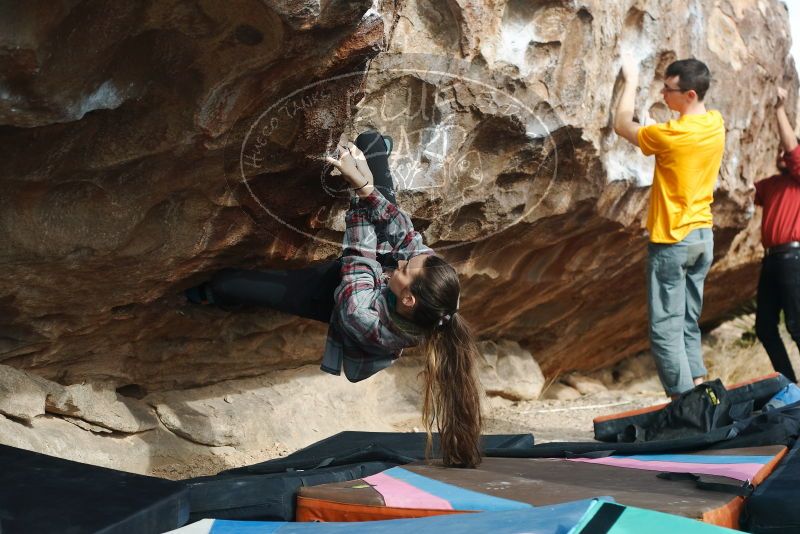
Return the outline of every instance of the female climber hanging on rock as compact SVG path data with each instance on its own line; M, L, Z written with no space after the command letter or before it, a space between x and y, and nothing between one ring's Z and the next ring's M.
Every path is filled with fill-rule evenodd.
M424 344L426 357L423 416L429 435L435 424L440 434L444 465L474 467L480 463L479 439L481 430L479 393L474 372L477 350L468 325L458 312L460 289L459 279L454 268L423 244L421 235L415 231L409 217L396 206L393 181L388 164L390 143L376 131L359 134L354 145L343 137L338 146L338 158L326 158L340 172L353 192L346 219L342 258L298 270L222 270L207 283L187 290L187 297L194 302L227 306L240 304L264 306L295 315L330 323L321 369L337 376L343 368L349 381L360 381L389 366L404 348Z

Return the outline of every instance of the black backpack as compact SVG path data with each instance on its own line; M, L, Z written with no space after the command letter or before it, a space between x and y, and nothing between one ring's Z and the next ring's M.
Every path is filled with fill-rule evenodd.
M752 412L752 401L744 404L748 406L732 405L727 391L721 381L719 379L701 384L686 392L661 410L653 421L645 427L630 425L622 435L623 441L635 442L677 439L706 433L713 429L730 425L736 420L746 417Z

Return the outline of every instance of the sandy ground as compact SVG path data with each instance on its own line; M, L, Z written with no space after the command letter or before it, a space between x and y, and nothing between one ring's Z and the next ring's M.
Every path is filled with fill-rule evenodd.
M633 394L626 392L609 392L604 394L595 394L568 401L560 400L544 400L513 403L493 402L487 409L485 429L486 433L533 433L536 443L559 441L593 441L593 429L592 420L599 415L631 410L663 402L664 396L652 393Z
M551 381L539 400L516 402L496 397L488 398L483 407L485 433L532 433L536 443L559 441L593 441L593 419L599 416L631 410L662 403L667 400L660 386L651 356L646 352L608 368L592 373L560 376ZM752 336L754 317L749 314L726 323L704 336L704 352L710 378L720 378L728 385L770 373L772 369L763 347ZM245 452L222 448L211 457L199 458L195 461L162 466L150 473L165 478L178 479L213 474L223 470L285 456L296 449L276 441L266 444L262 450ZM421 431L419 418L415 416L399 419L392 427L396 432ZM796 370L800 368L800 355L785 330L783 334ZM313 443L326 437L309 429L307 443ZM584 391L583 395L568 385L577 383Z
M501 433L532 432L537 443L556 441L578 441L593 440L592 420L597 416L627 411L662 403L667 400L660 387L650 353L644 353L610 368L589 374L588 378L604 385L608 390L585 395L573 400L540 400L514 403L500 399L492 399L485 408L486 432ZM745 315L723 324L703 337L703 350L710 379L719 378L728 386L773 372L767 354L754 337L754 315ZM782 328L782 336L795 369L800 369L800 354L786 331Z
M664 396L656 392L632 393L628 391L609 391L585 396L572 400L542 400L517 402L496 398L489 399L484 405L484 432L488 434L509 434L532 433L536 443L559 441L593 441L592 419L599 415L631 410L664 402ZM253 464L275 458L286 456L294 450L279 442L275 442L258 451L243 452L230 450L218 452L215 456L199 458L192 461L166 465L153 470L150 474L174 480L214 474L226 469ZM402 432L422 431L418 419L408 419L393 425L395 431ZM328 436L317 436L322 439Z
M654 375L651 380L640 381L624 390L601 391L567 400L549 399L516 402L496 397L487 398L483 404L484 432L494 434L532 433L536 443L555 441L589 441L593 439L593 418L602 415L635 409L660 403L665 401L664 395L658 389ZM276 441L257 451L240 451L230 448L219 448L210 456L158 466L148 474L170 479L181 479L214 474L224 470L286 456L297 449ZM387 431L408 432L422 432L420 419L414 415L397 420ZM309 430L308 444L329 437Z

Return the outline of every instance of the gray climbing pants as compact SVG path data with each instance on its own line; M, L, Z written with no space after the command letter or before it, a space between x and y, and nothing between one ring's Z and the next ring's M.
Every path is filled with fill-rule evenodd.
M711 266L713 257L713 235L710 227L692 230L682 241L672 244L649 243L647 268L649 327L651 350L656 362L661 382L668 395L679 394L694 388L693 379L706 376L707 371L704 365L701 346L701 334L698 323L702 309L704 280Z

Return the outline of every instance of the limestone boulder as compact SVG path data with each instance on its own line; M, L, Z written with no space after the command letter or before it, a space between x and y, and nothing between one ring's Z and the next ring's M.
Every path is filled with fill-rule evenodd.
M545 389L542 395L542 399L553 400L566 401L578 399L581 397L581 392L570 386L561 382L554 382Z
M46 408L48 412L77 418L112 431L127 433L141 432L155 428L157 424L157 420L151 408L139 400L122 397L111 387L107 384L101 383L76 384L60 388L57 392L52 393L47 396Z
M355 385L345 379L320 372L315 366L283 372L279 374L186 390L154 394L145 398L155 409L162 424L173 433L192 442L213 447L228 446L246 450L281 436L281 442L297 445L349 429L374 430L383 429L394 420L419 419L420 389L418 382L419 367L399 365Z
M4 365L0 365L0 414L17 419L28 421L45 413L45 399L47 394L46 390L37 379L32 377L29 373Z
M538 398L543 388L545 380L540 368L531 353L525 350L516 342L505 340L497 342L487 341L479 344L479 350L482 356L479 374L480 381L487 395L499 396L512 400L532 400Z
M608 391L608 388L598 379L591 377L582 375L578 373L571 373L561 378L561 381L567 385L577 390L582 395L589 395L603 393Z
M298 365L317 359L325 328L276 315L226 318L227 313L191 310L177 296L222 266L277 267L334 256L336 247L301 247L290 228L313 227L325 194L315 179L333 131L346 121L347 95L354 94L363 81L363 70L384 42L384 22L369 0L343 2L239 0L221 3L171 1L121 7L112 2L74 2L46 8L38 3L0 6L0 65L4 73L0 95L0 157L7 163L0 172L3 194L0 200L0 263L10 269L0 287L0 361L67 384L106 380L144 392L201 385ZM260 115L298 89L343 72L362 73L341 78L337 86L279 108L284 119L254 155L264 166L248 184L230 155L240 153L241 140ZM248 188L284 193L268 202L287 225L271 225L274 220L248 195ZM334 230L311 229L340 239Z
M65 421L66 421L84 430L99 434L109 434L113 432L112 430L105 427L89 423L82 419L74 417L66 416L60 417Z
M0 415L0 443L82 462L140 473L177 478L214 474L225 469L248 465L283 455L340 432L354 429L385 432L421 426L418 407L420 403L419 362L401 362L369 380L354 385L341 378L321 373L315 366L274 373L269 377L234 380L205 387L149 395L141 401L157 406L160 419L152 430L130 433L110 430L107 426L88 422L85 414L75 417L48 412L28 420Z
M46 9L36 1L0 8L0 60L5 76L0 104L0 185L0 242L5 244L0 260L8 275L0 283L0 361L65 384L104 380L144 394L260 375L319 361L325 326L261 310L195 309L180 299L181 292L226 267L261 268L300 266L338 256L346 194L320 163L340 134L376 127L396 138L391 163L401 202L429 244L457 266L463 283L462 313L484 340L513 340L535 355L545 376L604 368L647 348L643 224L653 164L611 131L610 114L618 94L620 54L633 53L642 63L636 115L645 123L670 117L659 95L665 66L674 58L695 56L710 65L714 79L706 104L723 112L727 130L726 152L715 196L715 262L706 285L704 325L711 325L754 295L758 260L758 217L753 217L752 182L771 171L777 139L769 104L776 79L796 93L797 75L788 54L790 38L785 5L778 0L636 2L495 0L445 3L353 0L346 2L239 0L214 4L171 1L120 7L111 2L73 2Z
M431 0L289 0L116 2L74 1L0 4L0 266L0 364L43 377L42 392L20 375L11 376L0 404L8 415L63 437L58 452L67 450L71 432L91 433L92 443L134 432L207 448L257 447L280 429L296 444L303 440L296 428L334 429L329 410L311 411L315 396L292 370L319 365L327 325L261 309L190 306L181 293L224 268L292 268L339 257L348 192L322 163L340 135L377 127L395 138L390 163L401 203L428 244L457 267L463 285L460 310L481 340L496 342L497 355L484 379L490 388L527 399L538 388L527 350L548 379L607 368L647 349L644 227L653 163L613 133L611 112L620 91L620 56L633 53L642 67L635 114L643 125L671 117L660 96L665 67L674 59L695 56L709 64L714 79L705 103L726 118L727 142L714 200L715 261L706 283L702 327L710 328L754 296L760 255L759 217L753 206L753 181L772 172L778 141L771 104L775 82L790 88L789 110L796 108L798 86L785 3L780 0L659 1ZM341 407L365 394L378 408L388 402L418 407L419 385L402 389L390 380L378 395L343 383ZM280 422L282 405L310 415L293 426ZM577 396L581 392L562 383L544 395ZM57 450L25 431L23 446ZM517 357L499 357L504 342L519 344ZM54 415L78 418L89 432ZM316 377L307 382L318 388L333 387ZM104 438L90 424L115 431ZM633 367L620 371L634 385Z

